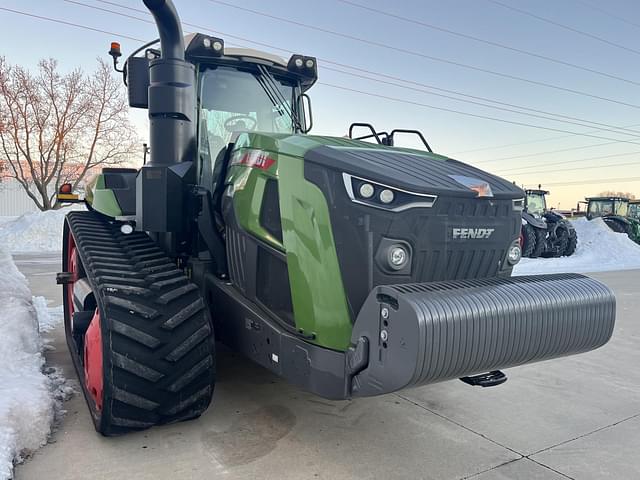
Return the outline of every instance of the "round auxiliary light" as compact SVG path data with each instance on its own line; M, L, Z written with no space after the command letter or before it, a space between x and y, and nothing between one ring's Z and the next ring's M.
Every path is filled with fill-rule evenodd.
M403 246L396 245L389 248L388 255L388 260L390 267L395 270L399 270L406 266L409 258L408 252Z
M214 42L213 43L213 48L216 52L220 52L222 50L223 46L223 45L220 41L216 41Z
M509 264L513 265L517 264L520 260L522 255L522 251L518 241L514 242L509 249L507 259L509 263Z
M374 186L368 183L364 183L360 186L359 191L360 195L364 198L370 198L374 195L375 191Z
M298 68L302 68L304 64L303 60L300 58L296 58L294 62L295 66Z
M391 203L394 199L394 192L388 189L383 189L380 193L379 197L381 202L385 204L387 204Z
M306 67L309 68L313 68L314 66L314 61L310 59L307 59L305 63Z
M204 47L209 48L211 47L211 43L212 43L210 38L205 37L203 40L203 43Z
M120 230L122 234L128 235L132 233L133 233L134 229L132 225L128 223L125 223L120 226Z

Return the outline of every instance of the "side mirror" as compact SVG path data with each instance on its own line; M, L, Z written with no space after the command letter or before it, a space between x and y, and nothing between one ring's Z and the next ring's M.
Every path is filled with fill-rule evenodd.
M313 125L313 118L312 113L311 100L309 96L305 93L300 95L300 101L302 109L304 113L304 122L305 128L303 133L308 133L312 129Z
M149 67L149 60L144 57L131 57L127 60L126 67L126 82L128 93L129 106L136 108L148 108L148 89L150 84Z

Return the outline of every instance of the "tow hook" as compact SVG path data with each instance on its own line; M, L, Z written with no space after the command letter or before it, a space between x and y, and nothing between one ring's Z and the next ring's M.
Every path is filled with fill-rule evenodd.
M497 370L486 373L473 376L469 376L460 378L461 381L469 385L473 386L490 387L497 386L507 381L507 376L501 371Z

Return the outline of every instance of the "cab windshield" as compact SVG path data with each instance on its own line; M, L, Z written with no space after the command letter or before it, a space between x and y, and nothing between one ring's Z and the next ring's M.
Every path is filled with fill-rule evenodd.
M532 194L527 195L527 211L534 215L542 215L546 209L546 204L544 195L538 194Z
M294 133L301 129L295 99L298 93L296 85L274 77L264 70L242 71L228 67L218 67L204 70L201 75L199 94L199 123L200 153L210 156L212 167L220 153L236 133L252 131L270 133Z
M626 215L627 207L627 203L619 201L615 201L615 206L613 200L590 200L588 207L588 213L594 217L612 215Z

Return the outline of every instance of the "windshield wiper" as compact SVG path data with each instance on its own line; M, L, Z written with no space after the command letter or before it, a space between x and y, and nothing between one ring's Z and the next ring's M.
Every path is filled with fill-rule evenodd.
M285 112L293 122L296 129L303 131L302 126L297 114L288 102L278 87L275 79L269 70L262 65L258 65L258 69L260 73L256 78L274 106L278 109L278 111L284 110Z

